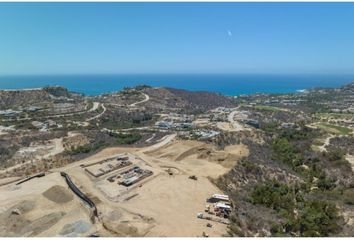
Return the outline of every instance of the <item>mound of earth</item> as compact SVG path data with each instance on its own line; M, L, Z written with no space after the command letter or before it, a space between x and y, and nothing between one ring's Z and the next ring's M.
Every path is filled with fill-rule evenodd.
M73 200L73 194L63 187L58 185L56 185L43 192L42 195L49 200L59 204L64 203L71 202L69 201Z

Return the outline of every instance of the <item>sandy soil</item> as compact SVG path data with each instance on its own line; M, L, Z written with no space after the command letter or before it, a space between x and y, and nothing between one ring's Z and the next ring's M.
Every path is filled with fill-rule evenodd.
M354 156L352 155L347 154L346 156L346 160L351 164L352 170L354 173Z
M12 131L16 131L15 130L14 126L8 126L10 127L1 126L0 124L0 136L3 135L5 135Z
M205 199L214 193L220 191L205 178L201 178L197 181L191 180L185 175L181 175L171 176L165 175L160 177L156 178L149 182L139 189L139 195L126 202L121 203L123 207L131 211L135 211L139 208L139 213L151 217L156 220L155 227L146 235L149 236L201 236L203 230L211 236L220 236L225 232L226 226L222 224L213 223L213 228L206 228L207 221L196 218L197 212L202 212L205 207Z
M231 132L242 131L246 129L238 122L238 121L234 119L236 114L239 114L239 112L238 110L234 110L229 114L227 120L229 121L227 122L217 122L217 124L216 126L220 129L224 131L233 131Z
M332 135L331 135L327 137L324 141L323 145L322 145L318 147L321 152L327 152L327 148L326 147L330 144L330 140L335 137Z
M201 236L204 231L210 236L222 236L226 231L227 225L211 221L212 228L206 227L208 220L197 219L197 213L203 212L208 197L213 194L222 192L208 179L217 177L227 172L243 156L248 154L247 148L242 145L227 146L224 151L217 151L211 146L202 142L176 140L174 135L168 135L155 145L144 148L107 148L92 156L58 169L54 169L45 177L31 180L18 186L11 184L0 187L0 213L8 213L12 206L20 201L26 200L35 202L35 207L28 212L21 215L23 221L30 224L37 231L31 233L23 226L15 231L18 236L32 235L43 236L87 236L93 232L98 232L102 236ZM140 158L155 174L145 179L138 185L127 188L126 193L121 195L116 201L112 201L99 187L107 176L97 179L85 172L80 165L97 162L121 153L130 153ZM99 221L93 224L89 220L89 211L83 202L75 195L70 192L64 180L60 175L59 171L64 171L69 174L76 185L95 202L99 213ZM51 224L46 224L46 229L40 229L39 224L46 220ZM5 232L0 232L0 236L6 235L9 231L6 225ZM192 175L198 176L196 181L188 178ZM0 230L5 223L1 223ZM174 174L169 175L168 170Z
M0 201L1 205L0 218L11 219L7 221L1 221L0 236L57 236L65 224L80 220L84 220L90 223L88 209L81 200L76 197L65 199L68 201L56 201L62 199L62 194L58 195L53 194L53 187L58 188L60 187L61 191L66 191L69 197L72 195L65 182L59 173L52 173L42 178L34 179L19 185L12 184L0 187ZM87 233L82 235L85 236L91 232L96 231L95 225L91 226ZM52 200L43 195L46 191L51 196Z
M92 112L98 109L98 108L100 104L99 102L93 102L93 104L92 108L88 110L88 112Z

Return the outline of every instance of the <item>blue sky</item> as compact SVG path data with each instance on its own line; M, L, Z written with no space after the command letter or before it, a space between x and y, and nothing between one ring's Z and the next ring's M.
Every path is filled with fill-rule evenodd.
M289 73L354 74L354 3L0 3L0 75L38 74L155 73L260 73L285 74Z

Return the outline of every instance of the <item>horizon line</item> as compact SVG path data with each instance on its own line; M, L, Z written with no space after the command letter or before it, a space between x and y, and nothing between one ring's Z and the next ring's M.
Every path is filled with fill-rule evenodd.
M222 73L216 72L212 73L194 72L187 73L189 72L183 73L180 72L176 73L177 72L171 73L165 73L159 72L153 73L149 72L151 73L42 73L20 74L0 74L0 77L28 77L32 76L35 77L35 76L39 77L44 76L42 77L49 76L91 76L104 75L108 76L129 75L309 75L307 76L316 75L322 75L322 76L326 75L331 76L335 75L342 76L354 76L354 72L352 73L314 73L316 72L310 73L256 73L248 72Z

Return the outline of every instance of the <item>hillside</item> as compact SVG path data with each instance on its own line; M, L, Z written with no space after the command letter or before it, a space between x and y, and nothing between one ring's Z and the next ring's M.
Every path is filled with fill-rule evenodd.
M78 95L76 94L70 93L67 89L62 87L56 86L51 87L37 88L33 89L11 90L0 90L0 110L12 108L24 107L29 106L35 104L40 104L42 105L48 102L51 102L59 98L70 98Z
M149 106L157 108L162 108L166 107L180 109L183 111L204 111L212 109L220 106L227 107L234 107L235 105L231 98L214 93L201 91L189 91L180 89L168 88L146 88L144 92L150 96Z

